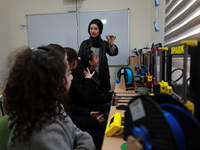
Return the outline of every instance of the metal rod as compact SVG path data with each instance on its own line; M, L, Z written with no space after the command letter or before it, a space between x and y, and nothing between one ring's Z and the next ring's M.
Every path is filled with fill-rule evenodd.
M116 101L116 103L130 103L128 102L124 102Z
M169 86L171 86L172 72L171 74L172 70L172 57L171 50L170 50L168 51L167 52L167 61L166 65L167 63L166 70L166 81L168 82Z
M130 100L132 98L116 98L116 100Z
M160 80L158 81L162 81L163 79L163 69L165 68L161 68L164 66L162 64L164 63L163 58L162 60L163 56L163 52L164 51L160 50Z
M117 93L113 92L112 105L113 106L115 106L115 98L116 94Z
M184 45L184 56L183 71L183 83L182 92L182 96L184 104L186 103L187 99L187 63L188 49L188 45Z
M127 91L125 92L114 92L117 94L138 94L135 92Z
M133 94L132 96L128 95L120 96L122 95L117 95L115 96L122 97L133 97Z
M181 102L182 99L183 98L174 92L172 92L174 96L175 95Z

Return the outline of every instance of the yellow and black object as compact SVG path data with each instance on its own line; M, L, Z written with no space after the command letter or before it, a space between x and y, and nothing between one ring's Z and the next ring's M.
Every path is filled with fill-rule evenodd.
M152 84L152 92L158 94L158 93L169 94L171 95L173 91L172 86L169 86L168 82L160 81L162 82Z
M116 112L108 121L106 128L105 134L107 135L105 136L109 136L120 135L124 130L124 126L122 124L124 123L122 123L124 120L124 116L120 115L122 114L118 112Z
M180 99L185 106L189 109L191 113L195 115L198 119L200 122L200 100L199 102L200 97L199 95L200 87L199 89L200 79L197 74L199 74L198 69L196 69L196 66L200 65L199 57L200 55L199 48L200 50L199 43L197 40L188 40L186 41L182 41L180 45L178 45L171 47L164 47L158 48L163 51L163 55L161 63L163 67L159 68L162 73L161 77L164 81L168 82L169 86L170 86L174 87L174 91L171 92L176 95L176 93L175 89L176 85L172 85L171 81L172 79L172 56L179 56L183 57L183 79L182 88L181 92ZM189 78L187 80L187 59L190 54L191 61L190 72L190 81L189 90L187 90L187 82ZM165 68L165 58L167 58L166 67L166 69ZM164 71L166 70L166 79L165 80L165 75ZM164 55L167 53L167 56Z

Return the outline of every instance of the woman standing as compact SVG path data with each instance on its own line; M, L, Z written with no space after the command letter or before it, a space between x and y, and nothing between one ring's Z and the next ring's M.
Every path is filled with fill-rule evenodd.
M82 42L81 46L80 47L78 55L80 55L81 52L87 50L92 50L96 54L99 59L99 67L95 69L99 74L99 78L101 85L101 89L107 91L111 89L110 82L110 75L109 71L108 60L106 54L106 53L111 56L116 56L118 53L118 49L114 42L116 38L116 36L112 35L108 35L107 40L107 41L102 40L101 36L103 29L103 25L100 19L93 19L89 24L88 28L88 32L90 36L90 38Z

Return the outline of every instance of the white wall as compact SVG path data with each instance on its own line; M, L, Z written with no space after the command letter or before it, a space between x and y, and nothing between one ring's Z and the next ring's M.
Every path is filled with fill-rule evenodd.
M160 0L160 3L158 7L155 7L154 1L152 1L152 20L151 22L152 28L151 32L152 30L152 38L155 44L158 43L162 43L162 46L165 46L163 45L164 43L164 31L165 21L164 23L165 19L165 0ZM154 21L158 21L159 23L159 29L161 29L157 32L155 32L154 27ZM156 15L156 14L158 10L158 15ZM156 17L157 16L159 17Z
M5 61L8 54L11 50L11 39L10 24L10 20L8 8L8 1L2 0L0 2L0 33L0 85L4 84L3 83L3 79L5 76L4 70L5 68Z
M28 45L27 34L27 30L19 30L18 26L20 22L21 23L26 23L26 14L34 14L57 13L61 13L66 12L67 6L74 6L76 2L64 2L64 0L20 0L14 1L8 0L10 1L0 2L0 19L6 18L6 21L0 23L0 32L4 32L7 39L3 38L4 43L1 40L0 53L1 51L0 60L1 65L4 60L1 60L11 51L7 51L7 49L11 49L12 52L17 48L21 46ZM161 32L155 34L153 31L154 30L153 25L153 20L152 16L154 15L154 9L153 5L155 0L86 0L78 2L79 6L77 10L82 11L104 10L111 9L117 9L130 8L130 40L129 38L130 46L130 50L137 48L141 48L147 46L148 42L153 40L155 37L156 42L162 39L162 35ZM114 89L115 82L116 76L118 69L123 66L117 67L110 67L112 89ZM4 83L0 79L0 85ZM160 1L162 6L163 1ZM122 28L118 30L123 30ZM162 16L159 17L162 18ZM4 29L1 28L4 27Z

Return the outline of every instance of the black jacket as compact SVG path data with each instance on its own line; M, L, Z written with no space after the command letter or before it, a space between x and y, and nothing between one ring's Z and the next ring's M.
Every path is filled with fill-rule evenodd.
M110 47L107 41L105 41L101 40L99 50L99 77L101 85L101 89L107 91L111 89L110 80L110 75L109 71L108 60L106 54L106 53L111 56L116 56L118 53L118 48L115 44L116 49L114 53L112 54L110 50ZM81 45L79 50L78 55L83 51L86 50L90 50L92 46L91 41L90 39L83 41Z
M99 128L99 124L97 119L90 116L90 112L91 112L90 110L85 108L76 106L72 104L70 107L70 117L75 125L83 131L86 131L90 133L90 131L95 130L93 129L97 129Z
M89 79L84 77L86 76L83 73L79 76L73 79L72 82L69 93L71 103L77 106L86 107L87 109L88 104L101 104L106 103L111 101L112 97L112 92L103 91L100 89L98 73L95 71L93 78Z

